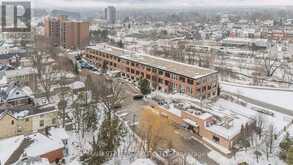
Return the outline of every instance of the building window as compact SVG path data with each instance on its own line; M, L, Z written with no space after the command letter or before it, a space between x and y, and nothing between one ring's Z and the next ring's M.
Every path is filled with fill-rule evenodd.
M219 137L215 136L213 136L213 141L217 143L221 142L220 141Z
M169 85L169 81L165 80L165 85Z
M29 118L26 118L25 121L28 122L29 120Z
M40 120L39 125L41 127L45 126L44 125L44 120Z
M146 77L148 80L149 78L150 80L151 76L147 74Z
M179 77L181 78L179 78L181 82L185 82L185 78L181 76Z
M158 73L160 74L158 75L163 75L163 71L161 70L160 69Z
M170 73L169 72L165 72L165 76L169 78L170 78Z
M158 80L159 83L162 83L163 81L160 77Z
M191 79L189 79L187 80L188 84L193 85L193 80Z
M14 125L14 120L12 120L11 123L11 125Z
M56 124L56 118L54 118L53 117L52 122L53 125Z
M151 71L151 68L149 67L146 68L147 71Z

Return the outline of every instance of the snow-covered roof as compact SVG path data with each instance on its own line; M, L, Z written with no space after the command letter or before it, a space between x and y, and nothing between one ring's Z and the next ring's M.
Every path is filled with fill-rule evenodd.
M5 163L10 157L14 152L20 145L24 139L24 137L22 134L21 136L17 136L1 140L0 141L0 160L1 164L5 164Z
M12 82L11 81L8 85L1 88L0 89L0 97L1 101L13 100L15 99L27 97L33 97L33 93L30 87L21 87L18 83Z
M69 137L64 128L51 128L49 131L50 135L55 138L61 140L68 139Z
M172 60L162 58L154 56L149 55L127 50L126 49L122 49L105 44L99 44L95 46L89 46L88 49L96 50L99 51L110 54L117 57L131 61L139 63L156 68L157 68L171 72L191 78L196 79L205 76L217 73L217 71L205 68L199 67L199 66L182 63Z
M179 117L181 117L182 113L181 115L182 111L175 108L173 104L170 104L169 108L166 108L167 111Z
M56 150L61 149L64 147L63 143L59 140L57 139L48 137L40 133L36 133L34 134L29 136L33 141L33 143L26 148L25 151L27 155L28 156L33 157L42 155Z
M186 121L185 122L195 127L198 127L198 124L195 122L189 119L186 118L182 120Z
M22 111L13 113L13 116L16 118L22 118L27 116L28 114L29 116L30 111L28 110L24 110Z
M14 70L10 70L6 71L6 75L9 80L9 78L13 78L15 77L27 75L34 74L36 73L35 69L31 67L25 67L23 68Z
M222 115L223 120L231 120L228 123L229 126L225 127L225 121L221 124L219 123L208 126L206 126L206 129L214 133L227 139L232 139L241 132L241 128L247 124L248 124L252 123L255 118L255 114L239 113L237 111L242 109L246 109L241 106L231 102L220 99L213 105L212 109L213 109L212 113L217 113Z
M47 160L49 159L38 157L29 157L22 160L19 160L19 161L14 164L16 165L50 165L49 161Z
M12 100L14 99L26 97L31 95L32 93L30 89L29 88L29 87L26 88L16 87L14 89L13 87L10 91L6 91L8 92L7 95L7 100ZM27 92L29 93L26 93Z
M85 86L84 82L80 81L76 81L70 84L69 85L70 88L73 89L80 89L85 87Z
M156 165L152 160L148 159L139 159L135 160L132 164L131 162L131 165Z

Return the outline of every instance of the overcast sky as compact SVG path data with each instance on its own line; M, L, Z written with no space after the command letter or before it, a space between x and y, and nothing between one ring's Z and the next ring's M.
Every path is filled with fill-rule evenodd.
M271 5L275 6L286 5L293 5L293 0L32 0L33 6L38 7L67 7L103 7L109 5L113 5L119 7L146 7L150 8L161 7L166 8L175 7L179 7L202 6L256 6Z

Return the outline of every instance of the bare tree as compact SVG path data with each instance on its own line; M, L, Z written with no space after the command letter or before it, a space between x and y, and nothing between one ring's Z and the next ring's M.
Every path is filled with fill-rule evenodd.
M273 146L275 138L275 132L274 125L272 124L269 125L268 133L269 139L268 138L269 142L269 151L271 154L273 150Z
M96 106L96 102L91 99L89 91L85 91L79 93L77 100L75 100L73 106L74 108L73 113L74 121L76 126L77 132L81 133L82 137L83 139L84 137L86 132L93 132L97 127L96 128L97 122L97 117L96 110L97 110Z
M259 113L256 120L256 133L258 134L259 138L260 140L261 138L263 133L265 120L262 114Z
M115 108L120 107L125 98L123 95L123 91L121 86L121 82L117 81L115 81L104 79L102 79L97 83L98 85L96 89L97 89L98 96L97 97L101 103L102 103L105 105L106 111L110 111L112 112Z
M167 118L163 117L156 113L151 110L153 109L145 108L141 116L140 122L139 124L140 130L139 134L140 134L143 140L144 144L144 150L146 154L149 154L153 152L157 149L159 144L163 146L164 142L166 147L171 147L171 143L173 146L172 135L170 134L172 131L172 129L170 121Z
M271 50L267 53L269 54L263 54L262 59L264 67L265 72L267 77L272 77L277 70L282 66L282 62L279 58L277 54L272 54Z
M60 72L60 77L58 81L59 82L58 84L60 87L60 91L59 96L60 100L58 104L59 114L60 119L61 117L62 124L63 129L65 126L66 119L69 118L67 113L66 110L69 96L73 94L69 91L69 90L66 83L66 76L64 72Z
M51 92L53 91L51 91L53 86L56 79L57 74L56 70L55 70L52 68L47 66L44 70L44 71L41 75L39 79L40 84L42 88L44 91L45 96L48 101L49 102L50 102Z

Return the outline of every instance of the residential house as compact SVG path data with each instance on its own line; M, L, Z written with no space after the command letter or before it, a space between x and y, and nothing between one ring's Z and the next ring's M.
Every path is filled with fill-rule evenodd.
M12 109L0 110L0 139L18 135L23 135L29 134L33 132L42 131L46 128L52 127L56 127L57 126L57 122L58 110L53 106L43 108L39 107L28 107L26 110L23 106L23 108L16 108Z
M34 97L30 88L22 86L19 82L11 82L5 86L0 87L0 109L15 108L15 107L26 106L33 106L34 104Z

